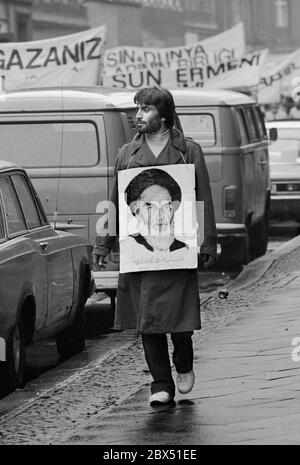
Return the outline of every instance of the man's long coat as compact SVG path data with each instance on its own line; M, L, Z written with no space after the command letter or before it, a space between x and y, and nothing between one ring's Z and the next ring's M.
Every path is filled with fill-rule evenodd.
M115 329L131 329L136 328L139 332L150 333L168 333L190 331L201 328L200 309L200 303L198 287L197 269L182 269L178 270L166 270L125 273L119 275L117 294L117 304L115 318ZM216 257L216 229L214 211L207 169L202 151L198 144L184 137L180 131L172 129L169 142L156 159L146 143L143 134L121 148L116 163L116 174L111 199L118 207L117 171L125 169L173 164L191 163L195 164L196 188L196 200L204 201L204 240L200 251ZM106 256L111 249L116 238L107 236L106 238L97 237L93 253Z

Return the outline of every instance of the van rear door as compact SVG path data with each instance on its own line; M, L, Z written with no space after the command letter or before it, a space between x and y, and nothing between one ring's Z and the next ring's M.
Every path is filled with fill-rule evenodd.
M255 192L255 207L253 211L252 223L260 220L264 217L266 205L266 195L268 188L269 181L268 180L268 144L264 128L259 118L259 115L255 106L251 105L243 108L244 116L250 144L249 146L253 159L253 171L254 177L253 181Z
M194 107L190 108L177 108L177 111L182 128L185 137L190 138L200 145L204 153L211 183L212 182L219 182L222 178L222 160L221 145L219 125L219 117L217 109L212 108Z
M184 135L198 143L201 147L205 157L206 165L208 170L217 224L225 223L222 215L223 209L222 198L223 200L223 152L221 136L219 111L218 107L177 107L177 111Z

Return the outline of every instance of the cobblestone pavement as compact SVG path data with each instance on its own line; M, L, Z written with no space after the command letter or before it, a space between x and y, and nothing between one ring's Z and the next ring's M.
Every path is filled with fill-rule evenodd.
M22 407L0 419L0 444L59 444L89 442L102 443L98 436L102 420L107 419L111 412L122 412L123 405L137 398L141 389L151 381L146 365L139 337L132 331L132 338L127 344L92 363L52 389L40 393L38 397L27 403ZM205 347L204 341L215 332L223 328L224 330L242 315L246 315L253 310L257 311L264 300L271 297L274 292L284 288L299 278L300 266L300 245L271 264L270 268L253 284L240 290L232 290L229 299L220 300L215 293L211 296L202 296L202 300L208 300L201 306L203 329L195 333L194 338L196 357L200 357ZM102 431L103 441L107 441L107 437ZM219 387L226 390L226 382ZM136 408L140 409L139 402Z

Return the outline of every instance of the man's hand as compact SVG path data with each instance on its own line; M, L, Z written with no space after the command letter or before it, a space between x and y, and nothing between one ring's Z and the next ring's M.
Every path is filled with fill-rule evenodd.
M105 256L93 254L92 256L93 258L93 265L94 271L102 271L100 270L106 267L104 266L108 263L105 260Z
M204 254L200 254L200 267L201 267L205 270L211 267L215 263L216 259L215 257L206 253L202 253Z

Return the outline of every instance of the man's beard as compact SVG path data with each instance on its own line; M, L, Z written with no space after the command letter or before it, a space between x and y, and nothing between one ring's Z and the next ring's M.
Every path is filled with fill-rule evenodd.
M139 133L144 134L150 134L158 132L162 127L162 123L158 115L152 121L145 123L144 121L142 126L138 126L138 129Z

